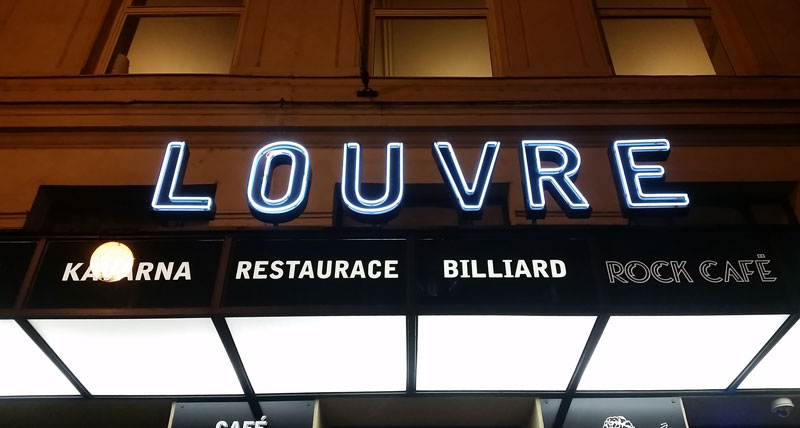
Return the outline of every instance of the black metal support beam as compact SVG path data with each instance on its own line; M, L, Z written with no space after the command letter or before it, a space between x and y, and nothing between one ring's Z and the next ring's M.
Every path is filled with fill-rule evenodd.
M24 305L30 292L34 276L44 251L46 244L46 239L39 239L37 243L19 290L13 306L15 310L21 309Z
M212 320L232 365L240 384L254 417L259 418L263 415L260 405L246 372L238 350L233 339L229 328L224 318L220 316L213 316Z
M600 340L609 319L609 315L602 315L597 318L592 330L565 392L556 415L552 428L562 428L574 395L580 382L582 376Z
M408 315L406 318L407 344L407 383L406 392L409 394L415 394L416 390L417 340L417 316L413 315Z
M211 305L213 310L219 309L222 305L223 291L225 279L227 274L228 264L228 259L229 261L231 251L233 238L230 236L226 236L223 243L220 253L220 256L212 296L212 300Z
M784 323L779 328L744 369L727 388L727 392L735 392L742 382L785 335L795 324L800 319L800 315L795 314L788 317Z
M22 319L14 319L17 323L40 349L54 364L60 371L84 398L93 398L88 390L72 372L29 322L28 320Z
M416 241L413 237L409 237L406 242L406 256L409 268L408 267L406 282L406 333L407 355L407 385L406 390L407 394L412 394L416 393L416 384L417 342L418 311L416 299L416 287L414 278L416 277L416 264L412 262L415 252L415 247Z

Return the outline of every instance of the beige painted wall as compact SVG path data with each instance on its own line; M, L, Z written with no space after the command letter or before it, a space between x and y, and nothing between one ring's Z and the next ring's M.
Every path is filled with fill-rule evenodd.
M232 74L283 76L358 76L361 9L361 3L348 0L260 0L249 2L238 42L238 54L232 68ZM488 0L490 39L494 41L493 61L497 62L501 76L609 76L611 71L592 0ZM113 0L6 0L0 3L0 76L37 76L78 75L90 59L90 53L103 45L101 27ZM736 74L769 74L800 75L800 62L796 53L800 50L800 0L708 0L717 27Z

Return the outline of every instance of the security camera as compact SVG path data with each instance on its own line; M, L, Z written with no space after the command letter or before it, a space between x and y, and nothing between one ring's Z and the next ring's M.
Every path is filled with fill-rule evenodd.
M789 417L792 413L795 407L791 399L783 397L785 398L776 398L771 404L771 412L776 414L779 417L784 418Z

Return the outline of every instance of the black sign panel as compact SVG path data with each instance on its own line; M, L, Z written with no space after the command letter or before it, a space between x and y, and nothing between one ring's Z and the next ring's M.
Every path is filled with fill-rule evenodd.
M35 242L2 242L0 245L0 308L10 308L12 307L22 281L28 268L31 258L36 246Z
M787 265L786 255L796 252L776 241L762 231L744 229L718 230L706 230L685 231L649 230L636 233L629 230L612 233L601 231L594 238L594 268L597 282L614 308L634 311L655 309L677 311L690 306L695 310L702 306L722 312L739 311L744 308L758 306L759 310L790 311L790 297L788 291L796 277Z
M198 403L175 403L169 428L309 428L313 427L314 401L271 401L259 403L262 413L261 415L254 415L248 403L238 402Z
M418 302L424 304L523 305L527 307L560 308L571 306L579 307L594 302L596 298L592 285L587 241L582 238L564 234L558 237L542 234L521 233L521 234L469 239L440 238L421 240L416 243L417 276L416 289Z
M399 239L304 239L284 240L242 239L234 241L228 268L224 298L224 304L228 306L299 305L387 305L404 303L406 274L405 240Z
M564 428L687 428L686 422L680 398L588 398L574 399L571 403L564 424Z
M193 240L176 238L167 240L126 240L121 242L130 248L135 258L133 268L129 276L116 282L104 282L95 280L88 265L92 254L103 241L52 241L47 245L27 307L40 308L131 308L154 307L192 307L209 305L220 255L222 241L213 239L205 240Z

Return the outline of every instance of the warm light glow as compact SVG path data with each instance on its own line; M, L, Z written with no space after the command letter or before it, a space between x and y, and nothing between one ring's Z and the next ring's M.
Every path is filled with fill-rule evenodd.
M594 324L594 316L420 316L418 326L417 389L445 391L512 390L561 391L566 389Z
M715 75L715 71L698 28L698 23L693 19L605 19L601 22L616 75Z
M302 317L227 318L229 327L255 393L371 392L384 391L401 391L406 389L406 353L405 316L314 316Z
M379 18L375 20L374 76L397 77L492 77L492 71L487 24L487 19L439 19Z
M611 317L580 382L578 390L668 390L673 391L723 389L727 388L786 319L787 315L731 315L727 316L619 316Z
M740 385L739 389L795 389L800 388L800 370L795 369L800 358L800 323L796 323L759 363Z
M147 73L207 73L226 74L230 72L236 39L239 16L145 16L139 18L130 46L127 53L130 63L129 74Z
M231 363L213 324L210 319L172 318L166 319L53 319L30 320L33 326L88 390L92 395L238 395L243 393Z
M133 266L134 260L133 254L127 246L119 242L110 241L100 245L93 253L90 260L90 269L94 277L101 281L110 282L116 282L129 275Z
M0 320L0 396L39 396L62 395L78 395L77 391L67 379L16 323L12 320Z

